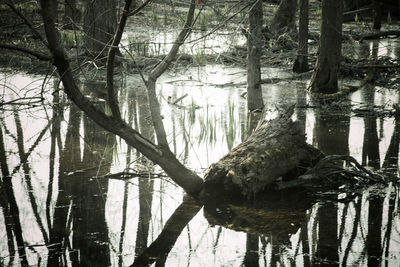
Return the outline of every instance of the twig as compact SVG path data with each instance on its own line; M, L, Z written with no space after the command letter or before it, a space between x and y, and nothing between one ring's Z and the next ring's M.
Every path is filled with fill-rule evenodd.
M147 6L147 4L148 4L153 0L146 0L144 3L133 11L128 14L128 16L133 16L140 12L143 8Z
M171 103L175 105L176 104L183 99L189 95L187 93L185 94L174 101Z

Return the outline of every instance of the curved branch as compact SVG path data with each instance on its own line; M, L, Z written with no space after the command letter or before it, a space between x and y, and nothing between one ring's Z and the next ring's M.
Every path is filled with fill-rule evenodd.
M196 174L184 166L169 149L164 149L164 147L158 146L143 136L120 118L112 116L108 116L100 110L87 98L82 93L79 89L73 76L70 65L65 52L60 43L59 34L56 28L57 1L49 0L41 0L40 2L42 9L42 15L46 37L48 41L50 51L54 58L53 63L57 70L60 76L64 86L64 91L72 101L94 121L106 130L119 136L149 159L160 166L171 178L176 183L180 186L187 192L195 196L203 189L203 180Z
M114 75L114 63L116 52L117 54L119 44L121 40L128 16L129 11L132 0L125 0L125 4L120 21L118 25L118 28L114 36L112 43L109 50L106 64L107 68L106 84L108 99L108 103L110 107L112 114L119 119L121 119L121 115L120 110L118 105L117 94L114 89L114 83L113 85Z
M190 33L192 29L192 24L196 2L195 0L191 0L191 2L187 16L186 21L182 29L168 54L149 74L147 85L148 96L152 118L153 123L156 133L158 144L164 148L168 148L168 144L164 127L160 111L160 105L157 99L155 85L157 80L165 71L169 67L171 63L175 58L180 47L184 42L187 37Z
M28 49L28 48L5 44L0 44L0 48L11 50L13 50L25 53L35 57L40 60L48 61L52 60L53 57L51 55L47 55L43 53Z
M129 16L133 16L140 12L143 8L147 6L152 0L146 0L143 4L127 15Z

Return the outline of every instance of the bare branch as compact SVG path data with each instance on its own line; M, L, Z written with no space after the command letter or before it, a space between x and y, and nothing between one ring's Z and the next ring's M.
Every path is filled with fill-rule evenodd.
M57 1L49 0L41 0L42 14L45 32L49 44L49 48L54 58L53 63L57 70L60 76L64 86L64 91L72 101L94 121L106 130L119 136L149 159L162 167L172 180L182 187L187 192L193 195L197 195L203 188L203 180L196 174L184 166L168 148L163 146L158 146L143 136L124 121L113 116L107 116L104 112L100 110L86 97L82 93L79 89L74 79L68 59L59 39L59 34L56 28ZM194 0L192 0L191 10L193 18L194 5ZM154 94L153 102L155 99L159 112L159 104ZM163 127L159 113L158 115L159 121ZM155 93L155 87L153 92Z
M4 44L0 44L0 48L11 50L13 50L25 53L35 57L40 60L48 61L52 60L52 56L39 52L23 47L21 47L13 45Z
M111 47L109 49L106 65L107 67L106 85L108 97L108 103L110 107L113 116L121 120L121 115L120 110L118 105L117 94L114 89L114 83L113 85L114 75L114 62L116 53L118 49L119 44L121 40L128 16L129 11L132 0L125 0L125 4L120 21L118 25L118 28L113 39Z
M146 0L143 4L127 15L129 16L133 16L137 14L139 12L151 2L153 0Z
M196 4L195 0L191 0L191 2L187 16L185 24L183 28L179 34L167 56L150 72L147 84L147 88L149 101L153 124L156 132L157 140L159 145L163 147L168 147L168 144L165 131L160 112L160 105L157 99L155 87L156 80L159 78L162 73L164 73L176 56L179 48L190 33L192 29L192 23Z

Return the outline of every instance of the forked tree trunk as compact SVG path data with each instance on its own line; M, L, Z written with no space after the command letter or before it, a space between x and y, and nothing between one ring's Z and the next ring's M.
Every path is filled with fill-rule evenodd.
M309 6L309 0L300 0L300 4L299 27L299 35L298 54L294 63L293 70L294 72L299 73L307 72L309 70L308 61L308 30L309 16L308 12Z
M248 110L253 111L251 110L260 109L263 107L263 103L261 87L261 66L260 61L262 45L262 25L263 19L262 0L258 0L251 8L249 14L249 33L247 47L247 53L248 51L247 60L247 98Z
M342 26L342 21L343 1L331 0L322 0L322 15L321 36L319 46L319 52L317 61L311 79L309 90L315 93L334 93L338 91L338 75L341 58Z

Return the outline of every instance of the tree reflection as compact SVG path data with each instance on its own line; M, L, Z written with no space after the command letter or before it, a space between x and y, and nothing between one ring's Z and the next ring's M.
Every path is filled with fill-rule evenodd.
M364 137L362 151L362 165L370 166L376 169L380 168L379 143L377 128L377 117L374 111L375 89L372 85L368 84L362 91L363 100L367 106L367 110L371 112L369 115L364 117Z
M139 255L131 266L147 266L163 258L167 255L174 245L177 239L180 235L183 230L193 217L197 214L201 207L193 198L186 196L182 203L175 211L167 221L164 228L160 234L152 243L152 244Z
M83 117L83 129L84 137L83 156L81 160L80 128L82 120L81 112L71 104L69 120L65 143L60 159L59 182L58 195L55 209L50 238L51 245L49 255L48 266L65 265L67 258L64 253L68 247L70 251L69 256L73 266L110 266L110 251L105 213L105 206L108 188L108 180L95 178L109 173L111 166L115 136L105 131L88 118ZM97 105L101 108L105 108L104 102L99 100ZM72 235L72 244L69 244L69 230Z
M152 177L153 163L146 158L138 155L139 159L137 166L138 170L148 175L144 177L139 177L139 214L135 250L135 255L140 255L147 247L147 243L151 216L151 212L153 196L154 179ZM136 93L137 101L139 105L138 114L138 120L141 133L150 140L154 141L154 129L151 122L151 114L147 98L147 94L144 88L139 88Z
M10 174L7 163L7 158L5 150L4 142L4 138L3 134L2 127L0 127L0 157L2 177L1 184L1 203L3 207L5 222L10 223L8 227L6 225L10 255L15 255L13 239L12 232L14 233L18 249L18 253L20 258L21 265L25 267L29 265L26 255L24 239L23 240L21 223L19 213L19 209L15 197Z
M348 143L350 124L349 108L350 106L349 101L345 100L342 106L344 109L339 111L322 109L317 110L315 118L316 120L314 130L314 145L320 149L324 153L328 155L332 154L347 155L349 154L349 148ZM317 216L318 224L318 244L315 256L313 259L314 265L321 265L325 264L332 265L337 265L339 261L338 219L338 209L337 202L333 201L324 201L319 204ZM337 200L337 196L332 197Z
M253 267L259 266L259 252L258 254L259 246L259 236L254 234L248 233L247 232L246 239L246 253L244 259L243 265L246 267L250 267L255 266Z
M72 191L71 187L73 182L78 182L73 180L73 173L80 168L81 157L80 140L79 134L82 114L75 105L71 105L69 112L69 119L65 141L64 148L61 152L60 158L58 184L58 195L56 200L52 224L50 231L50 241L51 247L49 247L48 266L66 265L65 250L70 247L69 240L69 230L72 218L72 214L70 210L72 205L72 200L71 195Z

